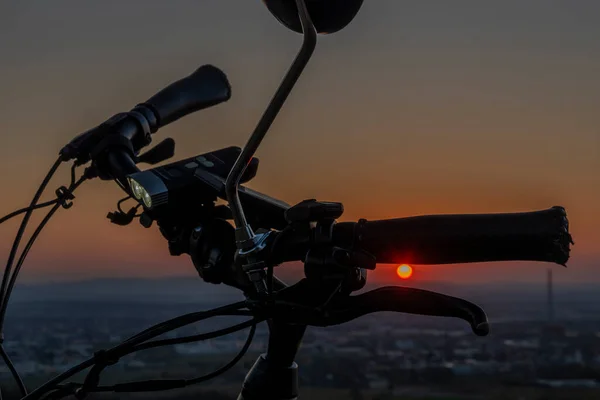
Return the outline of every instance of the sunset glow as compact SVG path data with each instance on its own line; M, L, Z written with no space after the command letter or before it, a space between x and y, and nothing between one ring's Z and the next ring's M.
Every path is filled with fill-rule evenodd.
M404 279L409 279L412 275L413 271L412 267L406 264L401 264L397 269L397 274L399 278Z
M411 2L390 1L366 2L357 18L343 32L321 40L311 61L256 153L260 161L257 176L246 186L292 205L309 198L342 202L345 210L339 222L372 221L416 215L539 211L557 204L566 208L574 240L569 268L554 269L560 283L600 283L600 208L598 111L600 84L598 78L600 25L594 16L600 2L569 2L569 13L560 2L547 2L541 11L535 2L495 2L493 16L488 5L473 2L463 8L451 2ZM57 7L56 2L40 1L32 8L22 1L0 2L0 53L4 62L0 62L0 165L2 186L11 190L0 201L0 217L28 204L59 150L72 139L120 111L126 111L207 62L219 67L229 78L234 93L228 102L193 113L156 132L156 143L170 136L178 143L171 162L246 143L294 56L299 38L284 29L258 1L188 2L177 8L168 2L154 2L144 9L144 19L132 22L131 16L139 13L137 2L69 2L78 6ZM201 282L189 256L171 257L168 243L155 224L148 230L135 221L124 228L105 218L124 194L113 181L89 180L77 191L73 209L59 210L34 244L16 283L121 276L141 277L186 276ZM545 279L544 264L525 261L428 266L419 264L419 232L410 231L399 246L393 260L419 265L407 279L396 272L402 263L385 264L369 272L369 282L396 284L445 281L472 284L502 281L539 282ZM0 226L0 257L7 260L20 217ZM55 188L70 181L69 168L65 164L41 201L53 199ZM290 282L304 277L301 261L281 271ZM44 211L32 215L31 230L40 222ZM105 30L105 19L111 19L111 29ZM140 41L149 41L153 46L139 46Z

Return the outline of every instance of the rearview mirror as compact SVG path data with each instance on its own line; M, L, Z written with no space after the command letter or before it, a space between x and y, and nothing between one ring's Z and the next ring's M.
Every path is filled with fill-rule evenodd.
M363 0L305 0L306 6L313 24L317 32L321 34L327 34L334 33L344 28L354 19L363 3ZM278 21L293 31L298 33L302 33L302 27L300 22L299 15L295 0L263 0L263 2Z

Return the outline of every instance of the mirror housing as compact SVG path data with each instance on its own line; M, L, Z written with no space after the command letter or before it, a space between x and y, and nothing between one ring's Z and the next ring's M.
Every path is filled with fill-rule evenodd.
M363 3L363 0L305 0L306 6L313 24L316 30L320 34L330 34L339 31L345 27L354 19ZM297 7L295 0L263 0L263 2L276 19L290 30L298 33L302 33L302 28Z

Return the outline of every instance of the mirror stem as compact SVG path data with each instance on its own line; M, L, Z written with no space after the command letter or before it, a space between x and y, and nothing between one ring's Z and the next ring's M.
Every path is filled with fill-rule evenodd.
M228 175L225 188L226 196L232 212L236 229L236 241L239 249L246 249L253 246L254 233L248 224L239 197L238 189L241 178L256 151L286 100L311 57L316 46L317 32L312 22L304 0L296 0L296 2L303 31L303 44L295 59L253 132Z

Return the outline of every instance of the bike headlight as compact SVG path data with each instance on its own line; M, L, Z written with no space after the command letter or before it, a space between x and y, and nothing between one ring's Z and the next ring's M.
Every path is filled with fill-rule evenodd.
M225 198L225 181L241 150L234 147L230 147L128 175L127 180L132 196L140 203L144 205L146 216L159 221L167 221L179 224L192 224L206 215L207 210L204 206L213 207L218 198ZM263 216L276 215L275 222L261 222L268 226L280 229L288 225L283 218L283 211L290 206L284 204L274 203L273 199L268 200L265 196L251 191L247 188L240 187L240 199L254 214L258 212ZM242 183L252 179L256 173L258 165L258 159L253 159L242 178Z
M130 188L133 195L138 201L142 202L147 209L151 209L162 204L168 203L168 188L160 178L152 173L141 172L132 175L128 177Z

